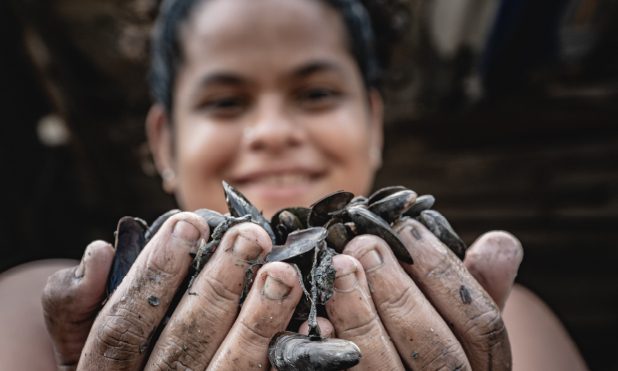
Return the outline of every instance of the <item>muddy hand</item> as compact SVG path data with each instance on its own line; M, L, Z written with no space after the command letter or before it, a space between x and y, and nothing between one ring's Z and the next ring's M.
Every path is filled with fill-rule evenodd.
M58 368L62 370L73 370L77 365L81 351L90 331L91 326L106 294L105 285L114 254L113 248L109 243L102 241L95 241L86 248L83 258L78 266L61 270L49 277L43 293L42 302L46 325L54 346L54 350Z
M491 233L480 239L469 250L469 265L476 268L476 274L472 275L455 255L418 221L406 218L394 228L414 259L413 265L398 262L385 242L376 236L358 236L345 247L344 254L352 255L345 262L340 256L335 263L338 273L335 294L327 306L329 316L338 337L351 340L358 344L364 354L358 369L372 369L381 365L390 369L401 369L403 365L397 365L397 359L411 369L441 369L508 370L511 366L510 347L498 305L493 301L501 301L507 296L520 260L501 256L520 256L521 246L507 233ZM500 282L493 282L490 296L474 277L490 274L481 263L488 251L495 251L496 247L504 251L492 260L502 262L501 267L509 272L498 278Z
M272 335L285 329L302 292L296 272L291 266L283 263L268 264L261 268L239 314L239 304L245 279L252 276L253 270L271 248L270 239L263 229L253 223L244 223L233 227L226 232L213 256L194 280L192 286L185 291L186 279L193 259L190 253L194 253L203 239L209 236L209 228L204 219L193 213L179 213L169 218L141 253L125 278L109 299L94 323L81 355L78 369L123 369L127 370L148 369L188 368L243 369L267 365L267 347ZM167 311L179 289L182 297L172 314ZM170 319L159 335L160 325L167 315Z

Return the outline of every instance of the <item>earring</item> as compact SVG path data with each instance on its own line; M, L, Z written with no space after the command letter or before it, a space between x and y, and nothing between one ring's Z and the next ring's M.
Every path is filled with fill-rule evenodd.
M165 168L161 173L162 181L163 179L162 186L163 188L166 192L171 193L174 191L175 187L175 174L173 170L169 168Z

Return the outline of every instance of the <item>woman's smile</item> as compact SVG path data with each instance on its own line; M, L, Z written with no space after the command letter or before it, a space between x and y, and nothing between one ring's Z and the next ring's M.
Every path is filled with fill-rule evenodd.
M283 168L272 168L266 167L255 171L249 172L242 176L230 178L230 183L236 187L251 200L265 204L278 204L290 206L296 206L299 200L303 200L303 195L310 193L311 188L316 186L316 183L323 181L326 176L326 171L302 166L288 166Z

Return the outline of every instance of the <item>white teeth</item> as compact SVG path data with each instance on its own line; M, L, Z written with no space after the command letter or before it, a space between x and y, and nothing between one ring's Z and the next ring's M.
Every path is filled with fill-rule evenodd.
M271 175L267 175L255 180L255 183L260 183L268 185L277 186L292 186L307 183L310 179L307 175L301 174L275 174Z

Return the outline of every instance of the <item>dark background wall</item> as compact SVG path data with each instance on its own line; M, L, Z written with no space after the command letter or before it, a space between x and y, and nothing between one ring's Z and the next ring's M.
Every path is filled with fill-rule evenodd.
M465 51L448 60L440 60L421 37L416 40L416 48L430 48L415 62L417 69L437 79L449 71L448 79L438 86L426 83L393 88L388 114L384 163L375 186L402 184L437 197L436 208L446 215L468 244L484 231L504 228L519 237L526 250L518 281L539 294L563 321L593 370L618 370L615 354L618 349L618 230L618 36L615 0L599 33L591 51L575 62L558 61L548 26L565 4L554 0L543 7L502 14L502 22L482 55ZM101 6L106 1L62 1L52 5L9 6L8 2L0 2L2 94L1 160L3 219L1 229L0 271L33 259L56 257L79 258L88 241L98 238L111 240L116 221L123 215L138 215L150 221L174 204L159 188L160 179L152 172L143 143L143 120L148 104L144 80L144 41L140 29L147 27L153 5L146 1L135 1L109 8ZM55 146L44 145L36 131L41 118L50 113L58 114L67 125L71 140ZM462 83L472 61L481 66L478 78L484 89L482 99L469 99Z

